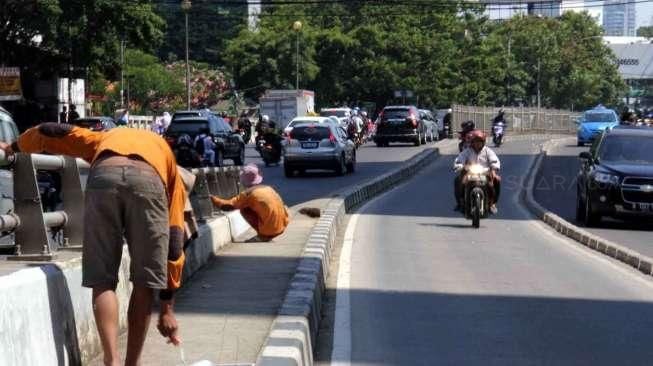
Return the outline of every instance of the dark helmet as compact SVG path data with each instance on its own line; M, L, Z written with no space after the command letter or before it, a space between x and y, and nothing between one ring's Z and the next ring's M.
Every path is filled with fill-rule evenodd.
M474 121L470 120L469 120L462 123L461 126L464 130L472 130L475 128L475 124Z

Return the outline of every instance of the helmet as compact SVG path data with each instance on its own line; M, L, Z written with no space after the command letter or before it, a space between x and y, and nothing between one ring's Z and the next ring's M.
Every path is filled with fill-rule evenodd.
M469 133L469 140L470 142L481 141L485 144L486 136L486 135L484 131L477 129L475 129Z
M367 117L367 112L363 111L362 110L361 114L363 117Z
M464 130L472 130L475 128L475 124L474 121L470 120L469 120L462 123L461 126Z
M262 121L265 122L269 122L269 120L270 120L268 115L262 115Z

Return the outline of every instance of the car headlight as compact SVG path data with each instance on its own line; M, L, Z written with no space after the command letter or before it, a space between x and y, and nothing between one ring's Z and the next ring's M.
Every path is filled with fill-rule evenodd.
M613 185L619 184L619 177L614 175L598 172L594 174L594 180L599 183L610 184L615 184Z

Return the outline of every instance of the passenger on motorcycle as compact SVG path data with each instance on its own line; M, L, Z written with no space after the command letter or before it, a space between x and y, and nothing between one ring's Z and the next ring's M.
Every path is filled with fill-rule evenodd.
M489 174L489 187L488 191L490 203L490 211L495 215L498 211L496 204L500 195L500 183L501 179L497 172L500 170L500 162L495 152L486 146L485 147L486 135L482 130L473 130L469 135L471 145L461 152L456 158L454 162L454 170L458 173L454 181L454 188L456 203L456 210L462 211L462 201L465 181L464 180L466 169L473 164L477 164L490 169Z
M203 166L214 166L215 162L215 151L216 145L212 138L210 134L210 128L205 127L200 129L200 133L196 136L194 143L195 149L201 157Z

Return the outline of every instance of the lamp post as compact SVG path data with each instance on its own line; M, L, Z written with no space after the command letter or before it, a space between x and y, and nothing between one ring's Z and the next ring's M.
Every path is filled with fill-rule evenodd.
M299 90L299 35L302 27L302 23L299 21L295 21L292 27L293 29L296 33L296 86L296 90Z
M189 30L188 21L188 14L191 8L191 1L187 0L183 0L181 3L181 8L184 13L185 17L185 53L186 75L186 81L187 103L187 109L190 110L191 100L190 75L189 56L189 41L188 28Z

